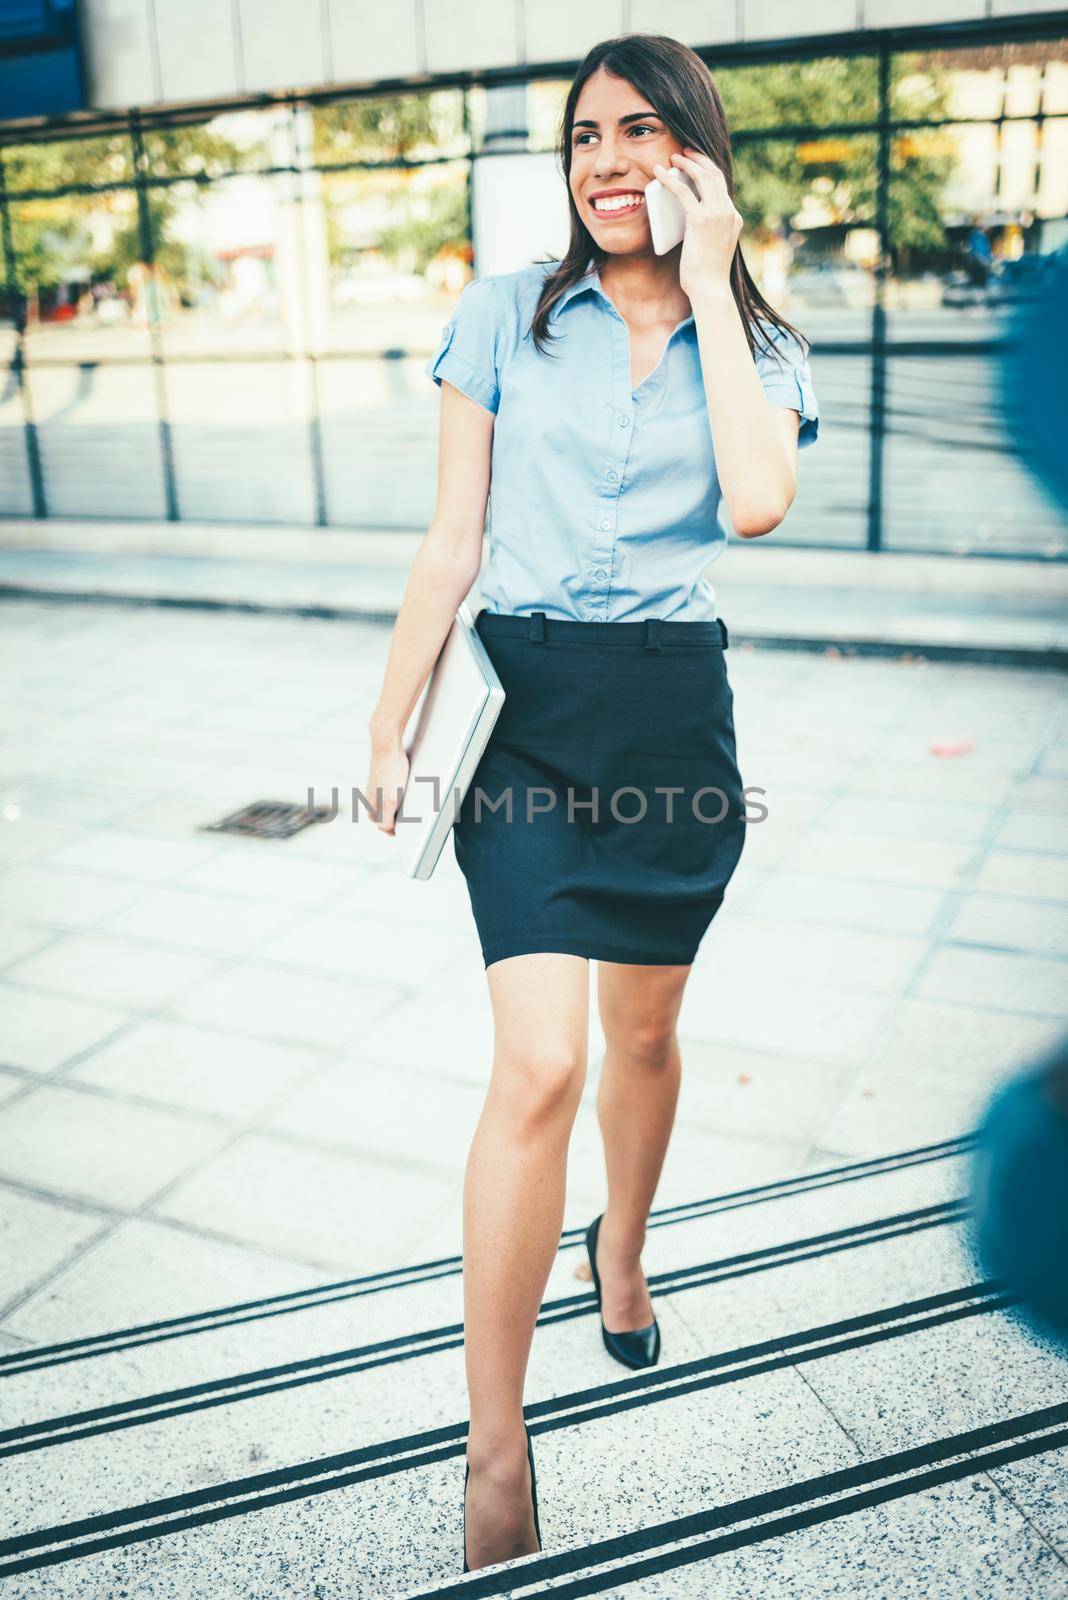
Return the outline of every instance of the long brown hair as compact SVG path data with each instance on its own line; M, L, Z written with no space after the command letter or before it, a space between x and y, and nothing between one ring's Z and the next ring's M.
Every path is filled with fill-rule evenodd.
M546 276L529 330L538 353L546 353L546 340L555 337L548 325L551 310L563 293L593 265L599 270L610 255L597 246L577 210L570 186L573 125L578 98L587 79L601 67L632 84L680 143L706 153L723 171L729 195L734 198L730 136L723 103L707 66L695 52L670 36L637 33L604 40L591 48L578 68L568 94L559 131L559 141L570 210L570 237L567 251L556 271ZM796 338L805 352L808 344L800 333L767 303L754 282L738 247L732 260L730 283L752 354L757 355L757 340L764 349L775 350L761 322Z

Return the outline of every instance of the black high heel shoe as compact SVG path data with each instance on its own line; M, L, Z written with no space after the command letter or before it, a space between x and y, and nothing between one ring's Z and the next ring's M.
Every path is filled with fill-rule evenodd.
M538 1508L535 1466L529 1429L525 1427L528 1463L530 1471L532 1504L535 1530L540 1552L542 1541ZM471 1572L467 1559L466 1534L466 1500L469 1475L469 1464L465 1463L464 1497L463 1502L463 1572Z
M635 1370L657 1365L661 1350L660 1330L655 1318L650 1326L631 1331L611 1333L605 1326L602 1315L600 1321L603 1344L609 1354L626 1367ZM596 1264L596 1248L602 1216L598 1216L588 1228L585 1239L599 1312L601 1312L601 1286Z

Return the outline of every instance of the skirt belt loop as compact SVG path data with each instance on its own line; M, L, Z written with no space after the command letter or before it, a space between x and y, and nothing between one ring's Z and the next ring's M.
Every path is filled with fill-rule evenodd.
M541 643L545 641L545 626L546 614L541 610L532 612L530 619L530 624L528 636L530 641Z
M644 649L662 649L662 643L660 631L661 619L657 618L648 618L645 623Z
M724 620L718 616L717 621L722 637L722 645L725 650L729 647L729 638L727 626Z

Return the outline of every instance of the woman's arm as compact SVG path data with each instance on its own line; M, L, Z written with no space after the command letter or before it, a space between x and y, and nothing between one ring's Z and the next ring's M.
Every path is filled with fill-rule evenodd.
M771 531L782 522L795 496L797 480L797 448L800 420L798 412L770 405L750 351L738 307L729 288L725 292L701 288L690 296L695 318L707 404L714 444L717 472L735 531L742 537L755 537Z
M686 230L680 255L680 283L693 308L719 481L737 534L750 538L773 530L784 519L796 492L797 449L800 420L798 412L769 404L730 285L730 271L743 223L730 198L722 171L710 158L694 150L670 157L678 166L655 168L660 181L676 195L686 211ZM699 201L681 176L680 168L691 175L702 193Z
M365 792L372 806L377 806L377 790L382 790L382 805L374 820L384 833L395 834L395 814L408 774L408 759L402 743L406 723L440 652L459 606L479 574L490 479L494 415L446 380L442 380L437 500L432 520L417 551L394 626L379 699L367 723L371 738L371 764Z

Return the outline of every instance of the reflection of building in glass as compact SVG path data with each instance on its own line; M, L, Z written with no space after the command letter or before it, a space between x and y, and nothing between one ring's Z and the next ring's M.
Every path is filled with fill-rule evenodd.
M954 166L943 196L946 225L963 229L976 222L995 231L994 252L1015 259L1026 247L1046 250L1057 247L1064 237L1064 220L1068 207L1068 69L1059 40L1042 44L1016 45L1004 53L988 47L947 58L943 52L923 59L946 82L948 114L965 125L944 136L954 155ZM918 63L918 81L922 84L928 77Z

